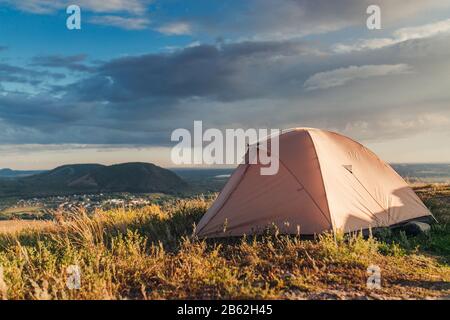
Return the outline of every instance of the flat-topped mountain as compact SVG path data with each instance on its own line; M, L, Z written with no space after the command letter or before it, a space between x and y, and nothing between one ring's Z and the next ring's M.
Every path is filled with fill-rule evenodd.
M149 192L178 193L187 190L187 183L176 174L171 171L149 163L125 163L107 166L99 164L76 164L60 166L52 170L25 177L0 181L0 196L39 196L76 193L101 192L133 192L140 193Z

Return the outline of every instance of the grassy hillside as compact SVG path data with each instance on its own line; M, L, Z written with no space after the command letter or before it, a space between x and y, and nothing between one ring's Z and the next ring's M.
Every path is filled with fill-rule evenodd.
M43 211L44 211L42 207L36 206L29 206L25 207L10 207L3 210L0 209L0 221L3 220L18 219L16 218L25 219L37 219L43 216L44 215Z
M186 191L188 184L172 171L157 166L149 163L124 163L115 165L108 166L97 164L80 164L66 165L38 174L21 178L13 179L0 179L0 197L33 197L37 196L62 195L78 193L121 192L136 192L134 193L151 192L178 193Z
M378 238L364 239L360 236L322 235L318 241L306 241L294 236L270 235L229 240L204 241L190 237L194 226L211 203L204 198L168 201L161 205L153 205L137 210L98 211L92 218L80 212L76 214L58 213L54 226L40 231L24 231L0 235L0 265L4 271L0 275L0 297L11 299L117 299L190 298L267 298L296 299L300 298L321 299L450 298L450 187L427 187L417 191L441 223L433 226L431 234L415 237L407 237L402 233L382 232ZM366 289L367 267L374 264L381 268L382 290ZM66 285L68 265L78 265L81 272L81 289L71 291Z

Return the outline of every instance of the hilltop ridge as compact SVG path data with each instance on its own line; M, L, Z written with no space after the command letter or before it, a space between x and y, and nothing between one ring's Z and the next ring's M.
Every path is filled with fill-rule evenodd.
M163 168L150 163L135 162L111 165L91 164L74 164L64 165L51 170L24 177L20 177L15 179L0 180L0 197L11 196L40 196L77 193L100 192L134 192L138 193L151 192L176 193L182 192L186 190L188 185L185 181L172 171Z

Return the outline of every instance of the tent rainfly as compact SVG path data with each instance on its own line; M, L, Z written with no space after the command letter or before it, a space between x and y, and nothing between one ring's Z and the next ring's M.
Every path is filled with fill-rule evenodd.
M281 233L292 234L313 235L328 231L352 232L370 228L391 226L422 217L432 217L431 213L405 181L387 164L364 146L345 136L324 130L305 128L297 128L279 135L279 151L277 155L279 160L279 171L274 175L260 175L261 164L241 163L231 176L216 200L198 224L196 234L200 237L220 237L248 235L261 233L270 226L276 225ZM266 144L270 146L270 136Z

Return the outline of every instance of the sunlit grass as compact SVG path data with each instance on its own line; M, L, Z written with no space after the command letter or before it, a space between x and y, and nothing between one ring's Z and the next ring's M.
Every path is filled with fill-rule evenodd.
M212 202L201 197L187 200L175 200L138 209L118 209L107 211L97 211L91 216L82 211L57 213L57 221L52 229L28 230L0 235L0 298L15 299L118 299L245 298L267 299L280 298L354 298L370 296L374 293L366 288L368 266L374 264L380 266L382 273L382 289L375 292L380 296L405 298L444 297L450 295L450 271L446 257L449 248L448 225L449 204L434 194L424 198L440 220L448 221L433 227L431 234L412 238L387 233L377 239L360 235L324 234L316 241L304 240L297 236L269 235L236 239L200 240L192 236L196 224ZM67 268L71 265L79 266L81 273L81 289L69 289L66 283L68 275Z

